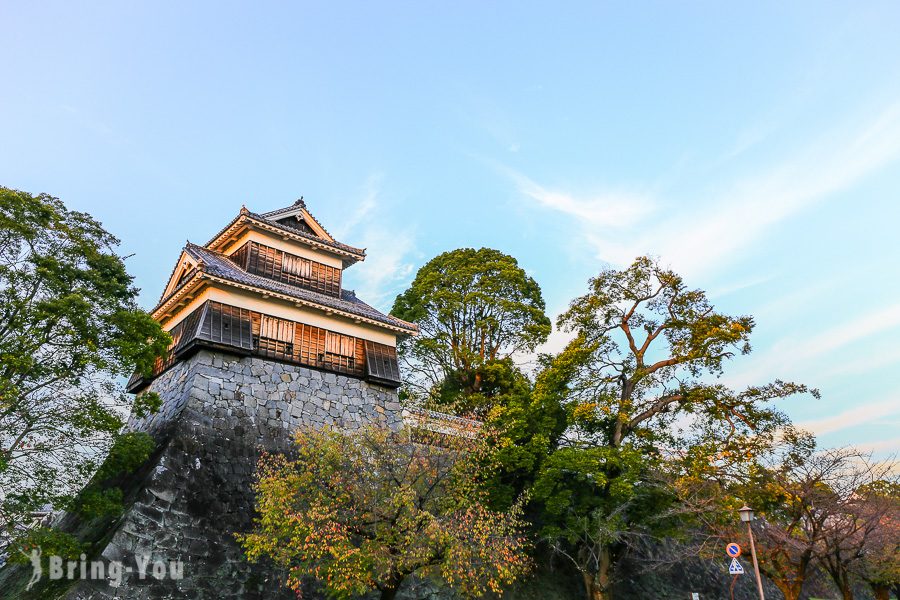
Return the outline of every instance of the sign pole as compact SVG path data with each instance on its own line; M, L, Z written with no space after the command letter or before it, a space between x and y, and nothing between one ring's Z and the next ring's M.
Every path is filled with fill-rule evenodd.
M755 548L755 545L750 522L748 519L747 523L749 539L750 539L751 552L757 586L760 600L765 600L762 584Z

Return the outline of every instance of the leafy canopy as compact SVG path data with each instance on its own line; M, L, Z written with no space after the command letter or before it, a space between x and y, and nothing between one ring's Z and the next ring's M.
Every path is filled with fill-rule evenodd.
M0 483L6 494L0 505L0 521L15 529L26 512L48 504L57 506L67 501L97 467L94 457L104 454L123 425L122 416L131 404L115 378L125 377L137 369L147 374L170 340L157 323L136 305L137 290L114 248L119 242L88 214L70 211L56 198L0 188ZM142 406L153 408L154 398L143 400Z
M749 337L754 325L752 317L727 315L716 311L702 291L688 289L680 277L648 257L641 257L624 270L606 269L590 281L589 293L575 299L558 323L575 337L547 367L566 388L563 394L568 426L555 451L545 460L534 487L534 498L544 505L547 524L544 532L584 575L588 598L609 598L612 567L632 541L644 535L668 535L677 521L669 517L683 512L678 492L678 476L702 477L731 462L738 455L751 453L764 446L785 419L765 401L807 391L805 386L778 381L738 392L708 380L721 374L727 358L750 351Z
M484 464L479 442L464 435L450 436L409 429L394 432L375 426L352 432L306 429L296 433L296 457L265 455L259 460L256 509L259 513L254 531L238 537L252 561L266 555L290 571L288 584L299 591L305 577L316 578L332 598L349 598L376 588L385 600L393 598L404 579L412 573L441 578L466 596L478 597L488 592L502 593L503 587L525 574L530 567L518 506L504 513L487 509L478 486Z
M410 387L418 394L433 393L450 403L458 397L482 393L485 383L504 373L491 373L491 365L509 358L515 353L532 351L548 337L552 324L545 314L545 305L539 285L518 264L514 258L496 250L463 248L439 254L420 269L409 289L397 297L391 314L417 324L421 334L401 343L400 350ZM478 410L478 403L469 398L469 409Z

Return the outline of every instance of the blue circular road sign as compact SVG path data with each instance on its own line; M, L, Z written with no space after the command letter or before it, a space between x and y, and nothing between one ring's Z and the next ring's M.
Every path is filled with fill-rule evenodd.
M735 558L741 555L741 549L739 545L735 543L729 543L726 547L726 552L730 557Z

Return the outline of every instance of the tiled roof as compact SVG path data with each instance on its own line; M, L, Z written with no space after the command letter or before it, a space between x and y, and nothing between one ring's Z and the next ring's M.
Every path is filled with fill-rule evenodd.
M308 211L305 203L303 199L301 198L289 206L278 209L271 211L267 211L261 215L267 218L276 218L280 215L293 211L298 208L301 208Z
M294 202L292 205L271 211L266 212L261 214L262 217L272 220L277 220L280 215L290 213L299 208L303 209L309 217L313 219L320 228L325 231L326 234L333 239L333 237L329 231L315 217L308 209L302 196L301 198Z
M258 220L275 227L288 231L292 234L312 240L325 245L334 247L364 257L366 252L365 249L358 248L336 241L331 241L279 222L273 218L260 214L251 212L247 215L252 218Z
M239 220L245 216L296 236L305 238L318 244L335 248L347 253L354 254L357 260L364 260L366 254L366 250L338 242L325 239L285 225L272 218L270 213L259 214L242 209L242 212L238 215L217 233L207 242L206 246L210 245L214 242L234 225ZM276 212L286 211L288 209L280 209Z
M237 283L281 294L383 323L413 333L417 331L416 325L382 313L356 297L354 291L342 290L340 298L301 288L246 272L221 253L194 244L188 243L184 250L193 258L203 263L202 270L211 275Z

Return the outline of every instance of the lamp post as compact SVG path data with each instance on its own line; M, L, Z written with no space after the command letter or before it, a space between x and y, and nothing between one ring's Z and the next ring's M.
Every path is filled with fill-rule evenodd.
M758 563L753 535L751 527L751 522L754 516L754 511L749 506L745 505L738 510L742 522L745 522L747 525L753 564L759 596L760 600L765 600Z

